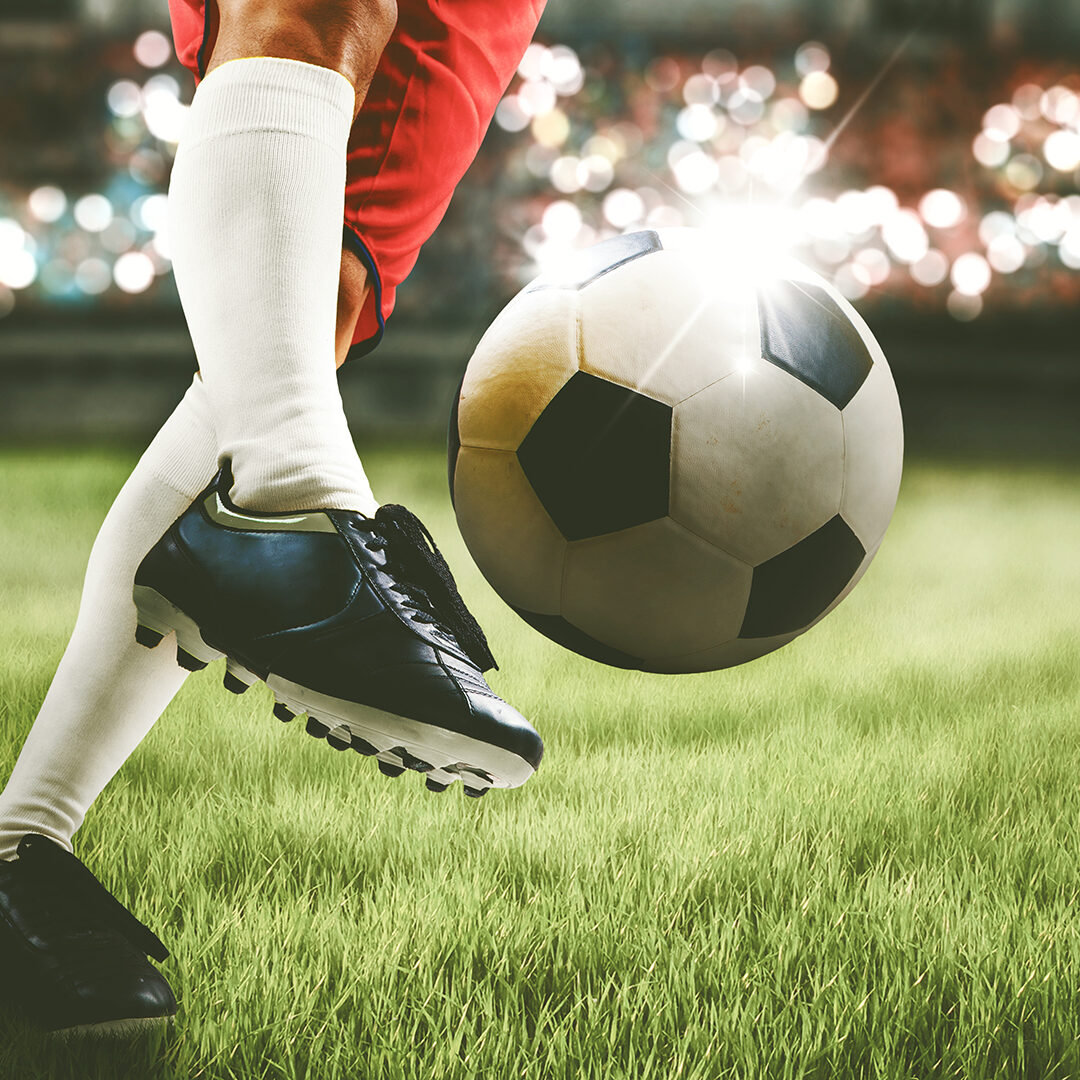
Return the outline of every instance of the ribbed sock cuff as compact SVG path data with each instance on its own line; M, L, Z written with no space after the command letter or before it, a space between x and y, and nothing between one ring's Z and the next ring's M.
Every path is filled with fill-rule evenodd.
M346 144L353 120L355 90L347 78L332 69L284 58L257 57L232 60L214 68L198 87L184 134L184 148L189 149L208 139L245 132L264 131L282 131L318 140L338 151Z

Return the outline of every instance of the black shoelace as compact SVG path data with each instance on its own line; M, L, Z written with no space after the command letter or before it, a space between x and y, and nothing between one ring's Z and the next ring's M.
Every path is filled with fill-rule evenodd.
M388 564L400 579L393 589L415 609L417 621L436 623L450 632L470 659L484 672L497 666L483 631L462 600L447 563L423 523L405 507L397 504L386 504L376 511L372 546L385 550Z

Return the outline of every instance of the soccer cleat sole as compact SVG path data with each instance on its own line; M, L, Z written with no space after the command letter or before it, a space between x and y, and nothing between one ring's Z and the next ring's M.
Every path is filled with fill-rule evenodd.
M478 798L492 787L511 788L523 785L535 772L534 766L519 755L482 740L354 702L327 696L280 677L272 672L259 676L205 641L195 621L152 588L136 585L133 593L138 613L137 642L153 649L167 636L175 632L178 662L189 670L200 670L217 659L227 659L226 688L240 694L261 677L275 695L274 715L283 722L306 714L306 731L339 750L351 748L364 756L375 757L383 774L394 778L409 770L426 775L428 790L443 791L454 782L461 779L467 796Z
M172 1026L175 1021L175 1015L125 1018L97 1023L83 1024L47 1031L48 1039L65 1041L126 1038Z

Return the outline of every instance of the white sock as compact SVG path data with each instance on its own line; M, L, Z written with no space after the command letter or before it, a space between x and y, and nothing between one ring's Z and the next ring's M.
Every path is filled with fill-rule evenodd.
M336 303L341 253L347 140L352 123L355 91L346 78L333 70L292 60L263 57L231 61L213 70L196 90L169 184L170 230L174 273L214 415L221 461L230 460L234 479L232 498L242 508L271 511L343 507L372 515L377 507L348 429L337 384L334 353Z
M132 598L133 575L143 556L213 477L217 459L217 444L204 388L198 378L145 452L108 513L91 551L76 626L49 690L0 799L0 858L13 859L18 842L28 831L43 834L71 850L71 839L90 805L149 730L183 683L186 672L175 663L175 651L166 642L152 651L135 644L136 611Z

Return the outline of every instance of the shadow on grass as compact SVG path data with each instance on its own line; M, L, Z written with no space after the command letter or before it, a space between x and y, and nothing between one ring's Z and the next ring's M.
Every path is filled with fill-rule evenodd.
M172 1080L187 1075L177 1063L177 1052L181 1039L180 1031L172 1025L127 1036L84 1036L64 1038L41 1031L10 1006L0 1009L0 1077L13 1080L131 1080Z

